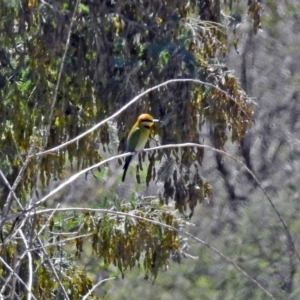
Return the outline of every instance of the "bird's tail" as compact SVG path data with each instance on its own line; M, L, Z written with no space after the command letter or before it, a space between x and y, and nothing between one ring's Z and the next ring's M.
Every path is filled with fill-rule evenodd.
M133 156L131 155L132 156L127 156L125 159L125 163L123 167L124 173L123 171L122 182L124 182L126 175L128 167L131 161Z

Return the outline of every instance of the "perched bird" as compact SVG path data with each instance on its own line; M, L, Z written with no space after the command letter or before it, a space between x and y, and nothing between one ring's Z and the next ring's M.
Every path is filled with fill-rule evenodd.
M137 121L133 126L128 136L126 144L126 152L137 152L143 150L149 138L150 133L150 129L154 124L155 122L159 122L159 120L153 118L151 115L147 114L143 114L139 116ZM123 171L122 182L124 182L127 170L130 163L134 155L130 155L125 158L125 163L123 167L124 173Z

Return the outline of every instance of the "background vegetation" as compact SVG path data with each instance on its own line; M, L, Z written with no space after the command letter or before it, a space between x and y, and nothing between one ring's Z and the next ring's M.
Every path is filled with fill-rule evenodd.
M300 6L296 1L184 1L87 1L0 0L0 77L1 137L0 141L1 195L0 294L11 299L110 299L266 299L299 299L299 233L298 150L299 46L298 27ZM126 183L120 184L122 160L104 161L124 150L124 143L131 126L141 112L148 112L162 120L162 125L155 127L150 146L185 143L194 143L198 146L150 151L139 155L138 162L132 165ZM122 111L128 102L142 92L172 79L178 80L153 89ZM97 129L79 139L77 137L97 124ZM62 144L60 149L42 152ZM272 202L271 206L264 191Z

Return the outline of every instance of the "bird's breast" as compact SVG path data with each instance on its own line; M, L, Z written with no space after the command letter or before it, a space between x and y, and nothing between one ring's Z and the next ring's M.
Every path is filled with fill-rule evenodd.
M138 142L136 146L136 149L134 150L139 151L143 150L146 144L148 139L144 139L139 141Z

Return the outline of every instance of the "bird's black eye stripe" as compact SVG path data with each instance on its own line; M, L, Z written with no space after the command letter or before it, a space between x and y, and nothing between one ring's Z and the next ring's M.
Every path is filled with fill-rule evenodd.
M145 119L140 122L142 123L153 123L153 120L147 119Z

